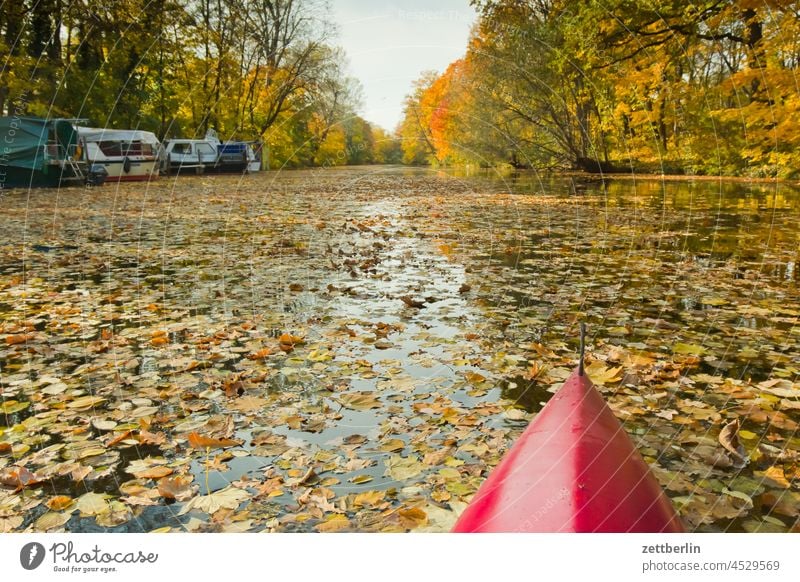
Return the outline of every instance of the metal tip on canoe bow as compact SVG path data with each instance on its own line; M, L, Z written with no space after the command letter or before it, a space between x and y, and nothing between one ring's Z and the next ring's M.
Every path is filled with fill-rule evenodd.
M580 325L580 344L579 375L582 376L584 375L584 364L585 342L585 338L586 328L585 323L581 322Z

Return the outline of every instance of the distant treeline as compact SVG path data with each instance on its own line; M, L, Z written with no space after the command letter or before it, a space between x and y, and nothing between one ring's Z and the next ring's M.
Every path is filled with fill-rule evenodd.
M669 0L476 0L471 2L480 15L463 58L453 63L442 75L423 75L408 98L401 128L404 162L447 164L465 163L595 171L652 171L670 173L797 177L800 172L800 3L783 0L701 0L692 2Z
M335 38L324 1L306 0L15 0L3 2L0 11L0 114L86 118L94 126L151 130L161 137L202 137L209 128L216 129L221 138L264 139L272 167L399 162L401 155L397 139L356 115L360 100L360 83L346 75L344 53L334 45Z

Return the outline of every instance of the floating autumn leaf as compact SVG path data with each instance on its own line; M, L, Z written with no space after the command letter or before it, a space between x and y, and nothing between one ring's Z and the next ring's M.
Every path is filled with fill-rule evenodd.
M428 520L425 511L416 507L409 507L398 510L397 514L399 518L401 526L408 529L414 529L426 525Z
M114 429L118 424L116 421L104 419L96 418L92 420L92 425L97 429L101 431L110 431Z
M764 479L774 486L786 489L790 489L792 485L790 481L786 477L783 467L774 464L773 466L769 467L763 471L754 471L754 475Z
M5 339L6 344L10 346L15 345L22 344L33 340L34 336L31 334L15 334L11 335L7 335Z
M160 479L172 474L174 470L169 467L161 465L162 466L154 466L133 473L137 478L148 479Z
M242 502L250 498L250 494L243 490L232 486L229 486L221 490L207 495L194 497L179 511L178 515L182 515L194 510L202 511L210 515L221 509L229 509L233 510L237 509Z
M351 524L345 515L336 513L337 514L332 514L322 522L316 526L317 530L321 532L335 532L350 528Z
M386 496L386 491L382 490L376 490L374 491L368 491L356 494L353 500L353 505L357 507L374 507L382 503Z
M213 438L201 435L193 431L188 436L189 445L193 448L201 449L212 448L224 448L242 445L243 441L234 439L222 438L221 439Z
M254 360L263 359L271 355L272 351L268 348L264 348L262 349L247 355L248 359Z
M85 410L96 407L107 401L103 397L92 395L88 395L77 398L68 404L68 408L76 410Z
M42 482L38 476L30 471L25 467L10 467L0 471L0 484L17 489L22 489L28 487L32 487Z
M617 382L621 379L623 369L621 366L615 367L606 366L605 362L595 361L586 367L586 373L595 384L609 384Z
M707 351L707 349L701 345L678 342L673 347L673 353L678 354L682 354L699 356L705 354Z
M421 301L416 299L409 295L405 295L398 298L409 308L418 309L425 307L425 301Z
M112 447L133 436L133 430L126 430L109 440L106 444L107 447Z
M92 492L88 492L81 496L76 501L76 509L84 516L94 516L108 512L112 509L107 501L110 495Z
M244 413L250 413L265 409L266 405L270 402L268 400L255 396L243 396L229 405L228 408Z
M10 399L0 403L0 413L5 414L13 414L19 412L28 408L31 403L27 401L19 401Z
M472 371L468 371L464 373L465 380L472 384L479 384L484 382L488 379L485 376L477 372Z
M169 477L164 477L158 481L158 491L160 495L166 499L173 499L177 501L186 501L192 498L196 492L197 486L193 485L193 477L190 475L176 475Z
M746 451L739 441L738 434L740 425L738 417L724 426L719 435L718 439L720 443L730 454L735 466L741 468L748 464L749 460Z
M130 520L133 515L130 507L118 500L111 500L108 504L108 510L101 513L96 516L95 520L98 526L109 528L118 526Z
M278 339L279 346L282 351L287 352L292 351L296 345L300 345L304 344L304 337L298 336L288 333L283 333Z
M385 469L385 474L393 479L400 481L412 478L420 474L427 467L419 462L417 458L413 456L405 457L398 455L393 455L384 461Z
M406 443L403 440L394 438L396 439L390 439L382 443L379 448L383 451L388 452L395 452L403 449Z
M339 394L337 398L340 404L347 408L355 410L368 410L374 408L381 408L383 405L374 393L365 391L360 392Z
M62 511L74 505L75 501L73 498L65 495L59 495L50 498L45 504L47 507L53 511Z
M34 526L37 531L46 532L63 527L69 520L71 516L70 512L57 512L51 511L43 514L34 522Z
M349 481L354 484L361 484L373 481L374 477L367 474L363 474L352 477Z

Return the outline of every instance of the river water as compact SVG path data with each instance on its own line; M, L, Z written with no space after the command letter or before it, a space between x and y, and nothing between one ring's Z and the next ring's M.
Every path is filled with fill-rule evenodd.
M93 190L6 192L0 213L5 238L0 243L0 316L3 406L0 441L12 448L0 457L0 471L26 466L42 480L36 487L0 492L7 530L128 531L333 531L445 531L498 459L576 364L578 322L589 325L589 371L691 528L698 531L788 531L797 520L800 341L797 262L800 257L800 196L788 184L568 176L369 167L226 176L168 178L151 184L109 185ZM738 418L750 464L738 469L716 440L722 425ZM168 500L158 492L159 480L177 476L193 480L186 500ZM227 448L191 448L192 435L242 442Z

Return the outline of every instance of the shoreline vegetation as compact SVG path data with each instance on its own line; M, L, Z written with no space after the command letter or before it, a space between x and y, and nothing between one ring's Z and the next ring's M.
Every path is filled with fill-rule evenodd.
M796 83L800 54L800 19L793 1L762 3L707 0L690 4L646 1L471 0L478 15L463 55L443 72L427 71L412 86L399 127L386 130L360 117L363 90L359 81L351 76L329 7L318 0L231 0L221 3L175 0L156 4L143 0L65 2L24 0L8 6L0 17L0 115L83 118L98 126L153 131L160 139L200 137L213 128L223 137L264 142L271 167L315 167L391 163L440 166L471 164L490 167L501 164L544 171L585 171L587 176L653 173L673 176L740 176L747 179L800 178L800 96Z
M472 3L479 15L463 57L453 62L443 73L426 72L416 82L406 101L404 118L400 128L405 163L473 162L485 165L503 161L513 166L614 173L618 170L651 173L797 178L800 170L800 94L796 86L800 51L800 19L794 2L759 3L712 0L690 3L617 0L599 2L476 0Z

